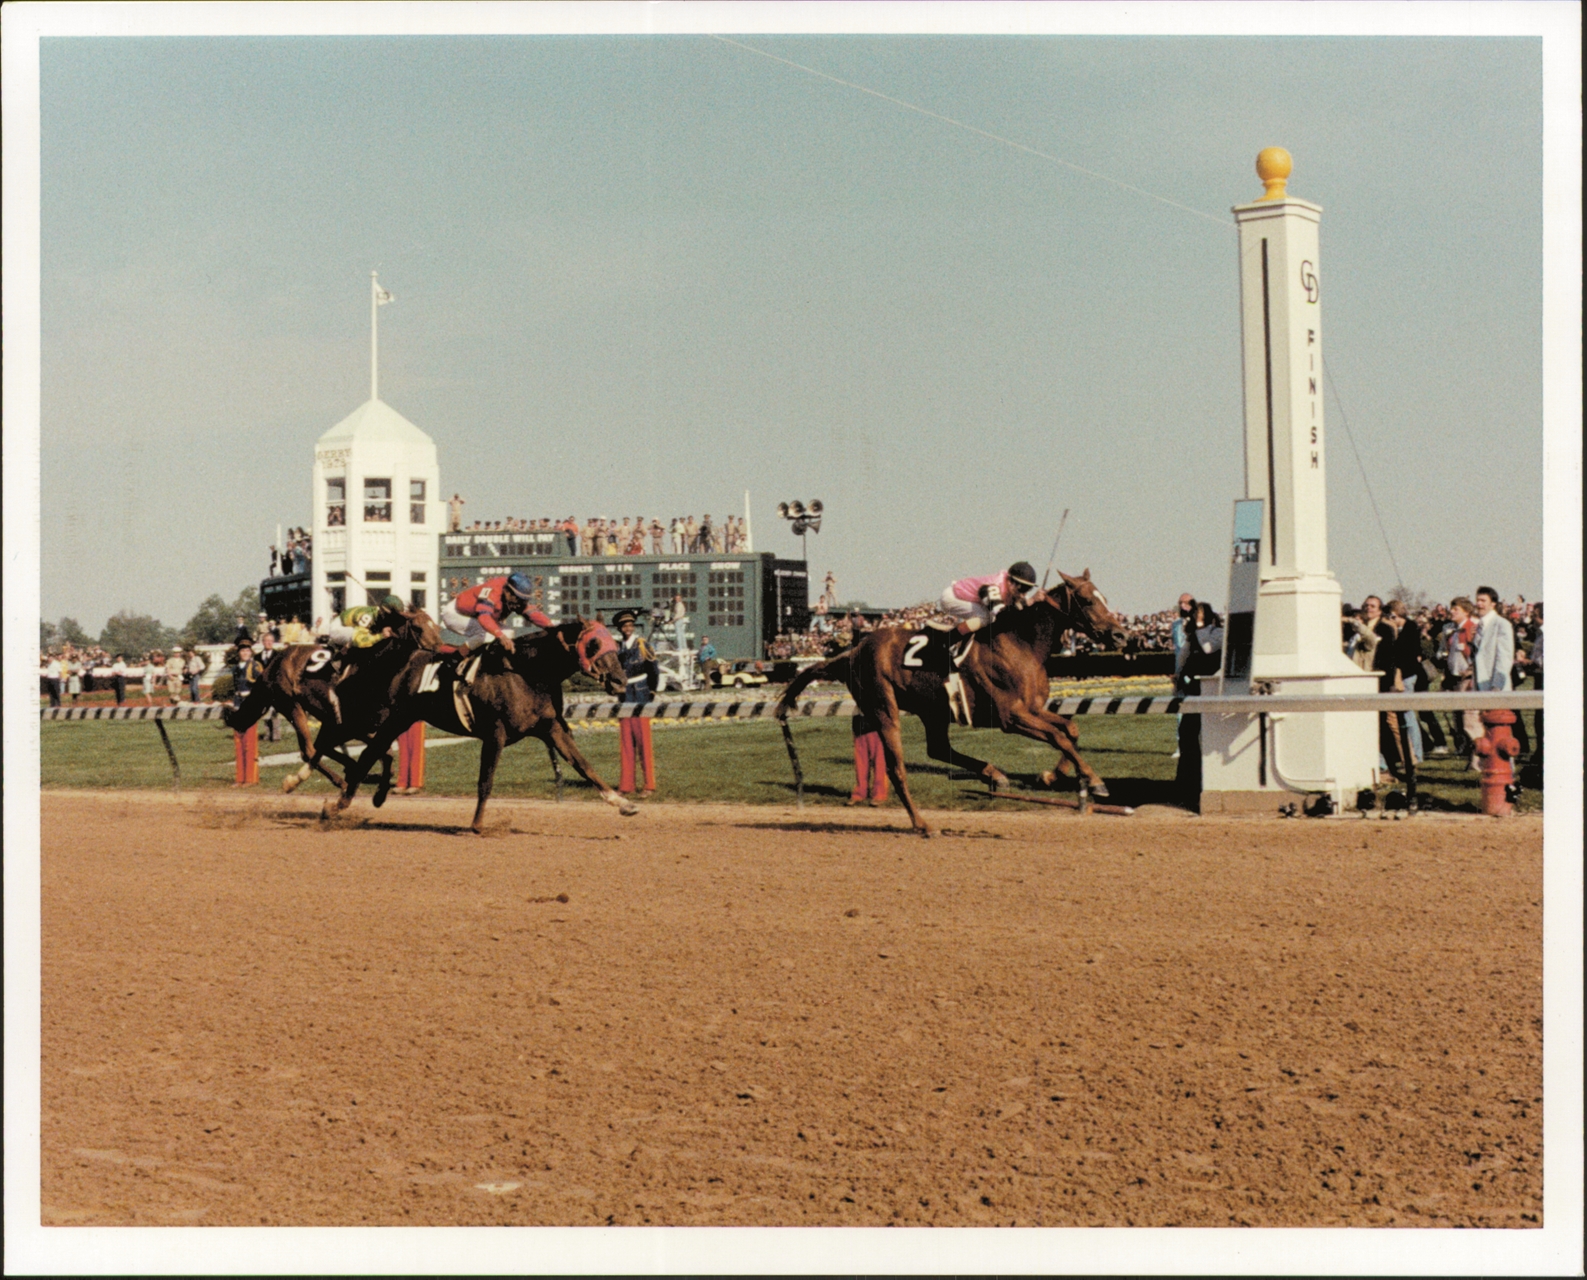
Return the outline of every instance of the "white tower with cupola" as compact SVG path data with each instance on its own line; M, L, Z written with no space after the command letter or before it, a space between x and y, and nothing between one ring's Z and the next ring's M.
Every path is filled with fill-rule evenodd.
M393 594L434 614L437 610L439 538L444 522L436 446L426 433L378 397L378 307L392 300L371 272L371 397L319 438L315 446L312 505L313 513L312 594L314 618L327 620L341 609Z

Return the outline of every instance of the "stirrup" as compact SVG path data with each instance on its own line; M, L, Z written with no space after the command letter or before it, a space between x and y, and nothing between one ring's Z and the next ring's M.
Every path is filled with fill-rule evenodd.
M967 655L974 640L974 632L962 637L950 650L951 663L955 669L959 668Z

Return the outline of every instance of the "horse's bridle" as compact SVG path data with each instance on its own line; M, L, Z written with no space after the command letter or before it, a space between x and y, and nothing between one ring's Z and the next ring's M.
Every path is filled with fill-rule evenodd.
M609 630L598 621L588 620L584 624L575 644L576 655L581 669L586 675L593 675L593 663L605 653L616 653L618 647ZM588 646L585 642L593 637L598 640L593 653L587 653Z

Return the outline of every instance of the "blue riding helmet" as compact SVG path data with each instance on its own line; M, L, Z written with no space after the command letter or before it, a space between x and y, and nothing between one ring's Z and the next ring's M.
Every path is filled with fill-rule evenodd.
M527 575L521 572L515 572L508 577L506 586L518 597L526 602L532 598L533 590L532 582Z

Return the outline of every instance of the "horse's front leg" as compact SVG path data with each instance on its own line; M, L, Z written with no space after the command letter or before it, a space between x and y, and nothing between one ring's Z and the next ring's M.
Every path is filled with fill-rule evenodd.
M344 790L344 780L324 763L324 756L310 731L308 717L302 706L294 702L290 712L290 719L299 741L300 753L305 763L299 771L283 780L283 792L290 793L309 778L312 772L317 770L324 775L339 792ZM322 725L321 738L326 734Z
M618 808L623 816L632 816L638 813L638 807L605 784L595 773L587 761L578 750L566 725L559 717L552 717L544 739L567 759L584 779L597 788L604 800Z
M373 769L377 761L384 758L397 737L413 722L410 718L406 723L393 715L386 722L366 744L361 756L350 762L342 794L334 803L328 799L322 810L322 817L327 818L348 808L359 786Z
M483 833L483 816L488 799L493 789L494 775L502 752L507 744L507 727L499 718L492 726L490 731L480 735L482 744L477 789L477 804L471 827L475 835Z
M975 758L958 751L951 746L947 711L944 709L941 719L929 718L923 721L926 733L927 752L929 757L974 773L984 779L993 791L999 790L1008 784L1008 777L992 763Z
M1046 742L1058 750L1063 760L1072 766L1078 775L1082 790L1099 797L1105 797L1109 794L1105 782L1078 753L1071 731L1073 726L1067 719L1042 710L1037 712L1023 706L1014 710L1005 723L1005 730Z
M1069 777L1079 777L1078 773L1068 754L1061 751L1054 767L1042 773L1039 778L1043 785L1050 787L1054 786L1060 776ZM1072 719L1043 709L1041 715L1056 727L1066 736L1070 747L1078 757L1077 746L1078 732Z

